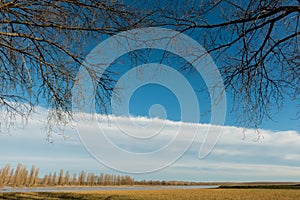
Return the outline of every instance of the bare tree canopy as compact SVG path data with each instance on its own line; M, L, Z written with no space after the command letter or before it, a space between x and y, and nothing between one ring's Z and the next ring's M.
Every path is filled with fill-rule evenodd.
M25 121L31 113L35 105L42 104L53 110L49 113L49 119L57 123L65 123L72 114L70 102L72 85L74 85L77 72L87 53L92 49L83 48L96 38L115 34L125 30L142 27L167 27L190 35L206 48L218 63L227 89L233 92L239 121L247 126L257 126L266 118L272 118L272 110L276 105L279 109L288 97L299 102L300 85L299 44L299 28L300 2L295 0L252 0L248 1L214 0L165 1L150 3L146 1L127 2L110 0L104 1L76 1L60 0L56 1L12 0L1 0L0 5L0 58L1 62L0 71L0 129L5 130L20 117ZM98 77L101 91L98 96L99 101L106 101L112 89L114 80L108 70L102 77Z
M1 65L0 72L1 91L0 95L1 117L0 127L5 129L9 128L11 124L16 121L16 117L20 117L26 121L34 106L41 103L52 109L49 113L49 120L59 123L64 123L68 120L65 117L71 116L70 107L70 101L71 89L75 81L76 74L80 65L84 59L86 52L90 50L81 48L83 46L94 38L99 38L103 34L110 35L134 27L134 19L139 19L133 11L133 8L117 3L90 1L1 1L0 8L1 21L0 40L0 53ZM110 81L109 74L101 77L99 84L103 86L105 93L110 91Z

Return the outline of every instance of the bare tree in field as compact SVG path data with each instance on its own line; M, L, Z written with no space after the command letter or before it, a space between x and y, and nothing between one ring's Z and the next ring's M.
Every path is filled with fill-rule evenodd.
M87 184L90 186L94 186L95 182L95 177L94 173L88 173L87 180Z
M28 186L31 187L32 187L34 183L34 178L36 177L34 177L36 169L34 165L31 167L30 173L28 179Z
M45 186L49 186L49 175L46 174L43 179L42 185Z
M80 174L79 173L78 181L78 185L85 185L86 181L86 173L82 170Z
M2 168L0 171L0 187L1 189L4 185L4 180L5 174Z
M119 175L117 175L117 185L120 185L121 183L121 176Z
M14 181L14 174L15 170L12 168L10 172L8 183L8 185L12 186L12 184Z
M35 171L34 176L34 180L33 185L34 187L37 183L38 185L39 177L39 168L36 168Z
M113 175L113 185L117 185L118 184L117 175Z
M13 171L12 169L11 174L11 178L10 183L12 187L23 187L27 183L28 175L28 171L25 165L23 165L20 163L19 162L15 170Z
M100 176L99 180L100 184L100 185L104 185L105 183L105 177L104 173L101 173Z
M53 184L52 180L53 182L53 176L51 172L50 172L48 176L48 184L46 185L50 186L54 185Z
M70 185L70 175L69 171L66 171L65 176L64 180L65 178L64 183L66 185Z
M61 169L59 174L58 181L58 185L60 185L60 186L64 184L64 174L63 169Z
M78 181L77 183L77 177L76 173L74 173L72 179L72 185L77 185Z
M5 167L1 169L0 172L0 187L2 187L8 185L10 177L11 172L12 170L10 165L8 164L4 166Z
M76 0L72 1L34 1L2 0L0 6L0 130L5 131L20 118L25 122L37 104L50 108L48 119L49 131L53 122L57 125L65 125L72 116L71 102L71 89L76 82L75 78L79 67L90 49L84 47L89 46L91 42L130 29L144 27L165 27L180 31L192 36L206 48L220 65L220 69L225 81L226 89L232 91L238 115L237 119L245 125L252 125L257 126L266 118L272 118L272 111L274 107L280 108L284 103L286 96L299 103L300 68L299 61L299 1L293 0L253 0L241 2L237 0L198 0L153 2L149 1L132 1L128 2L108 0L100 1L91 0L85 1ZM97 102L103 112L107 111L105 104L109 99L114 85L114 73L108 70L100 77L89 71L99 89L96 96ZM191 70L183 65L182 70Z
M56 186L57 184L57 175L55 171L54 173L51 180L51 185Z
M20 175L22 167L23 166L19 163L18 162L16 169L15 168L14 173L12 177L12 182L11 180L12 187L18 187L20 180Z
M23 187L27 182L28 175L28 171L26 167L27 166L22 166L22 168L20 174L20 180L18 184L18 187Z

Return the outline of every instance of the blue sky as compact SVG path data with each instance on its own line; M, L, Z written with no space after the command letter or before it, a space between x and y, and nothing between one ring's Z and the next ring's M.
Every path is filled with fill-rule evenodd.
M274 121L268 120L263 121L259 130L249 129L236 124L236 115L230 111L233 106L232 97L229 90L226 94L226 100L227 110L224 123L217 126L210 125L211 112L210 111L212 104L207 86L199 73L179 70L185 64L185 60L171 53L165 55L163 50L156 50L150 51L143 49L135 52L143 54L146 58L147 63L153 63L160 64L163 69L157 68L147 71L134 68L146 63L142 60L132 60L128 58L132 52L121 56L112 64L110 69L118 73L113 77L119 80L123 77L119 92L126 95L120 97L120 105L127 99L129 103L125 105L129 112L117 112L121 116L115 116L111 110L108 116L96 115L99 123L92 123L89 115L80 123L67 127L65 131L57 130L53 133L54 143L49 143L45 138L44 128L48 110L41 107L36 108L37 114L33 115L24 128L12 129L10 134L0 134L0 147L3 152L0 157L0 167L8 163L15 167L19 161L27 166L34 165L39 167L42 174L62 169L78 173L83 169L88 172L101 173L114 173L141 172L138 174L128 173L138 180L147 179L171 180L206 181L299 181L300 173L300 134L299 121L295 119L297 110L296 103L287 99L282 110L278 112L274 111ZM205 141L208 128L217 142L212 151L204 159L199 159L199 152ZM146 79L147 84L138 87L129 96L121 90ZM172 66L191 86L183 86L180 76L175 76L170 69L164 67L163 65ZM196 119L193 114L189 115L183 120L182 103L187 110L184 114L189 113L200 112ZM133 156L126 157L116 149L121 149L125 152L144 156L137 157ZM193 89L198 106L194 104L188 89ZM164 81L165 85L158 84L157 77ZM112 150L108 142L112 143L117 148ZM219 139L218 129L222 129L222 133ZM168 58L161 62L162 55ZM180 100L179 95L186 97L184 100ZM98 140L101 135L105 135L104 139ZM158 157L155 151L159 152L163 151ZM102 41L95 41L96 46ZM175 140L176 145L169 145ZM131 73L127 73L131 70L138 70ZM177 90L170 89L174 87L180 88ZM149 81L152 77L153 81Z
M126 74L129 70L141 65L149 63L160 63L171 67L181 73L189 83L193 89L197 97L199 103L200 117L199 123L210 123L211 113L210 114L211 100L207 86L201 75L183 58L173 53L167 52L157 49L140 49L121 56L111 64L110 68L115 74L114 78L117 80ZM167 119L177 121L181 120L180 106L175 94L168 88L162 85L153 83L149 83L138 88L132 95L130 99L130 114L136 116L149 116L149 110L152 104L161 104L167 111ZM298 102L289 98L289 97L285 95L283 105L279 110L274 106L270 111L272 119L268 119L267 117L259 127L260 128L277 131L292 130L300 131L300 126L299 121L297 118L297 110ZM241 110L237 111L233 110L235 102L233 100L233 93L229 88L226 92L227 108L225 121L225 125L234 126L243 126L243 124L237 124L237 116L240 114ZM144 76L147 77L147 74L137 72L134 77L129 77L128 81L134 82L138 79ZM178 86L177 80L170 76L166 76L165 78L173 82L174 85ZM219 60L215 60L217 68L221 64ZM152 74L164 72L154 69ZM140 55L143 59L135 58L134 54ZM187 66L185 70L182 70L183 66ZM201 39L198 43L201 44Z
M227 95L227 108L225 123L217 126L210 125L211 114L209 111L212 105L208 90L202 77L196 73L183 73L179 76L178 65L171 69L166 67L169 62L153 65L153 61L148 65L135 68L129 66L125 56L125 62L116 62L112 65L119 71L116 88L120 95L115 100L122 100L118 103L112 104L121 109L126 108L130 112L118 113L120 116L96 114L96 121L92 120L90 114L83 118L76 118L77 122L66 128L64 132L57 130L53 133L54 143L50 143L45 140L46 135L43 131L48 110L41 107L36 107L36 112L28 122L27 127L11 130L10 134L1 134L0 139L0 147L5 154L1 154L0 167L9 162L13 166L20 162L28 166L33 165L39 167L42 175L51 171L68 170L72 173L79 172L83 169L88 172L101 173L101 172L121 174L128 173L138 180L147 179L171 180L206 181L299 181L300 173L300 136L297 121L290 119L295 110L293 104L288 101L288 106L275 116L276 122L264 122L259 133L255 130L239 127L234 123L236 117L229 111L231 107L230 94ZM199 153L205 144L213 148L206 157L199 159ZM146 83L137 87L130 93L125 93L134 85L144 81ZM190 113L196 112L199 108L199 119ZM190 88L195 95L195 99L198 105L194 104ZM161 52L153 53L155 61ZM205 140L207 133L214 140ZM187 115L186 120L182 120L183 114ZM218 130L223 130L219 139ZM122 108L123 102L128 103ZM144 63L137 63L138 66ZM186 109L185 114L182 109Z
M124 73L120 73L116 87L121 101L116 106L122 108L122 102L129 109L129 113L125 112L118 115L104 115L98 114L93 117L86 113L77 113L75 118L77 122L66 128L64 132L56 129L53 134L54 143L50 143L45 140L44 128L48 110L39 106L25 128L12 130L9 135L1 135L0 146L6 153L1 155L0 167L9 162L13 167L19 162L29 166L33 164L40 168L41 175L62 169L77 173L83 169L88 172L101 173L129 174L138 180L146 179L163 180L214 181L298 181L300 174L300 136L299 131L285 123L276 127L272 123L264 124L267 128L256 130L238 127L234 123L234 116L227 111L225 124L216 126L209 124L211 103L208 92L202 79L199 75L191 74L185 74L184 79L189 80L190 86L184 85L177 72L162 65L146 65L147 69L139 68L127 68ZM199 113L199 121L194 119L181 122L183 104L189 112L197 110L187 90L192 88L195 92ZM204 145L213 141L205 140L207 133L215 138L217 143L205 158L199 159L199 153ZM131 87L143 81L147 83L130 92ZM218 133L219 129L223 130L219 139ZM288 120L288 116L282 118L278 113L277 117ZM199 85L204 89L197 90ZM163 86L158 83L163 80ZM180 95L187 98L180 99ZM154 68L158 66L164 69ZM227 101L228 107L231 101Z

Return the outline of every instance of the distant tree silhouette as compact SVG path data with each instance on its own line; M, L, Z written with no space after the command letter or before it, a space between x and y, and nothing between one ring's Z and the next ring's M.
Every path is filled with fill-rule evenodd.
M78 181L77 183L77 176L75 172L73 175L72 181L72 185L77 185Z
M60 186L64 184L64 174L63 169L61 169L59 174L58 181L58 185L60 185Z
M69 171L66 171L64 179L65 179L64 184L66 185L70 185L70 176Z

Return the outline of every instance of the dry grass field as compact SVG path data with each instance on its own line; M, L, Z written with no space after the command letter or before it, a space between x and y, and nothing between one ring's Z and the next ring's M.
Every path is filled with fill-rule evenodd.
M68 192L63 192L57 193L53 192L49 193L0 193L0 199L19 199L23 200L27 199L50 199L54 200L59 199L90 200L94 199L117 200L126 200L124 199L136 200L198 200L196 199L203 200L253 200L257 199L262 200L295 200L300 199L300 190L284 189L173 189L167 190L145 190L123 191L96 191L76 192L72 193Z

